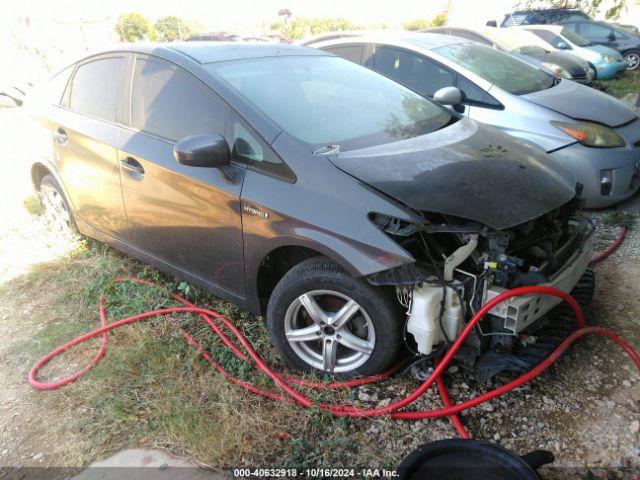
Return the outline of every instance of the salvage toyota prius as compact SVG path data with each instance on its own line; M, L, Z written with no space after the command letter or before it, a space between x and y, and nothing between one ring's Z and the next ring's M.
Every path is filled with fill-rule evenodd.
M481 304L506 289L523 285L542 284L573 292L585 306L594 285L588 267L593 225L575 215L577 187L574 177L543 152L450 111L375 72L326 52L295 46L263 44L189 44L126 46L86 58L60 72L30 105L51 133L55 154L50 162L35 162L30 172L48 218L61 229L74 229L191 282L256 314L264 315L275 346L288 364L301 370L356 376L382 372L405 355L435 355L451 341ZM528 296L516 298L493 309L457 356L462 365L486 378L503 370L520 370L546 355L573 327L555 297Z

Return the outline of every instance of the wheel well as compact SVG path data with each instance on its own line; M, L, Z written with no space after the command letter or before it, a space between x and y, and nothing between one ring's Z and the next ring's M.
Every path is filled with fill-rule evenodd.
M43 178L47 175L51 173L49 169L45 165L37 163L32 166L31 171L31 176L33 185L36 190L39 191L41 182Z
M257 291L260 303L261 313L265 314L269 299L275 287L280 280L291 268L307 259L324 255L319 252L309 248L297 246L284 246L271 251L263 260L259 268L257 276Z

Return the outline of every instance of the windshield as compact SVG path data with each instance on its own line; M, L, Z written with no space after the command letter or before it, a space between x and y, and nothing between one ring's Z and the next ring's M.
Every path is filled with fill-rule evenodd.
M338 57L328 56L286 56L243 60L209 65L211 71L290 135L310 145L315 150L320 146L337 145L344 151L419 136L441 128L452 120L452 115L445 109L420 96L412 91L364 67Z
M592 43L584 37L567 28L562 28L561 34L572 43L580 47L584 47L592 45Z
M555 85L554 77L541 71L510 55L487 46L476 43L459 43L436 48L434 52L454 62L509 93L519 95L547 89Z

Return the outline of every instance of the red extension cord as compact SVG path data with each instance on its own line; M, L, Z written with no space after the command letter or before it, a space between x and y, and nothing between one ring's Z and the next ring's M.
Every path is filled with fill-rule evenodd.
M108 323L104 292L100 297L100 311L101 327L83 335L57 348L39 360L29 373L29 382L35 388L45 390L57 388L72 382L92 369L103 358L106 348L108 332L121 326L152 317L174 313L196 313L235 355L269 376L283 392L269 391L233 376L211 357L188 332L178 326L186 340L217 372L233 383L253 393L276 400L298 403L307 408L314 406L330 412L335 416L366 417L385 415L401 419L416 419L449 417L459 434L464 438L470 437L457 416L459 412L474 407L503 394L533 379L545 370L574 342L585 335L595 334L607 337L624 349L640 371L640 355L627 343L614 333L598 327L584 327L583 313L574 299L567 293L546 286L525 286L506 291L485 303L470 320L451 346L437 362L431 376L406 397L385 407L363 409L347 404L314 403L293 387L302 386L318 389L340 389L376 382L390 376L399 369L399 365L379 375L342 382L312 382L288 375L281 375L270 369L258 355L240 331L225 317L212 310L200 308L175 293L169 292L171 296L184 306L149 311ZM446 392L442 374L452 360L457 351L478 322L494 307L509 298L530 294L543 294L559 297L570 305L577 320L578 329L562 341L550 355L528 372L493 390L456 405L452 405ZM103 337L98 352L87 366L71 376L52 382L41 382L36 379L37 371L52 359L70 348L99 335ZM426 392L435 381L445 408L431 410L403 410ZM626 229L622 226L615 241L604 252L591 259L590 264L599 262L611 253L621 242ZM132 278L128 279L116 279L114 283L131 282L164 289L146 280ZM226 327L245 351L246 355L236 346L222 330L221 326Z

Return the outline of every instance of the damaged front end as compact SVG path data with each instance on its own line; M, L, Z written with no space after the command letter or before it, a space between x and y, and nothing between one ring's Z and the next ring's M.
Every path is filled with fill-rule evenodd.
M484 303L508 289L529 285L545 285L574 294L582 307L588 306L593 289L593 274L588 270L594 227L591 221L576 216L577 200L572 200L536 218L509 228L498 230L476 222L441 214L423 213L424 222L409 223L384 215L372 214L371 220L415 258L416 263L371 275L368 279L371 284L394 286L400 303L407 309L406 335L407 345L416 355L436 355L457 337L464 325ZM544 358L575 327L573 317L558 305L559 298L540 295L526 295L512 298L492 309L467 339L457 356L460 364L486 379L504 370L517 371L527 370Z

